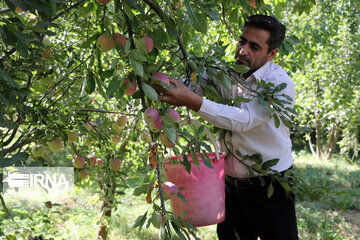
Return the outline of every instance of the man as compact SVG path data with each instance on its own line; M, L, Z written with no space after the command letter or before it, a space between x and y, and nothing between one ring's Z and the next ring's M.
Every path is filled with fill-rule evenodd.
M186 106L194 111L201 117L218 128L224 129L228 132L222 142L223 150L227 150L227 156L225 162L226 186L226 206L225 221L217 225L217 233L220 240L230 240L234 239L249 240L255 240L259 237L263 240L287 240L298 239L298 235L293 195L289 196L278 182L272 182L270 176L259 176L248 168L254 163L250 160L241 159L242 156L260 154L263 162L272 159L279 159L276 165L271 168L282 174L292 166L291 143L289 129L284 125L276 126L267 106L263 106L255 98L253 101L231 106L216 103L203 98L190 90L179 81L171 80L173 86L170 90L156 87L160 94L160 100L176 106ZM262 15L253 15L246 20L243 31L236 49L236 64L242 64L247 66L251 69L243 76L252 87L256 87L258 79L278 85L285 82L287 86L278 95L285 94L295 100L295 91L294 84L283 69L271 61L276 55L281 44L285 37L285 27L274 17ZM250 92L239 85L234 85L231 90L226 93L232 97L241 96L247 96ZM271 183L274 188L273 196L268 197L268 188ZM294 101L286 107L293 108Z

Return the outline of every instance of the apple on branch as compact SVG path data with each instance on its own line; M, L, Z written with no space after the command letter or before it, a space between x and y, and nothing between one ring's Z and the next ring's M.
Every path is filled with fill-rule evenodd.
M73 131L69 132L67 132L68 142L76 142L78 137L78 136L77 132Z
M79 175L80 179L84 180L85 179L88 177L88 173L86 169L83 169L79 171Z
M53 141L48 141L47 144L50 151L55 152L63 148L63 145L61 140L57 138L55 139L51 140Z
M167 200L176 196L178 192L178 188L174 183L170 182L166 182L162 185L164 200Z
M109 36L105 33L104 33L100 35L97 40L96 43L97 48L102 52L105 52L110 50L114 47L115 41L113 37L114 36L109 35Z
M136 92L137 88L136 79L132 79L131 81L127 78L124 79L125 88L125 92L123 92L127 95L131 95L130 96L134 94Z
M153 77L153 82L152 80L151 84L156 84L161 86L161 83L165 84L166 86L170 86L170 81L167 75L161 72L158 72L154 73L152 77Z
M115 171L115 172L120 170L121 166L121 161L119 159L115 159L111 161L109 167L110 165L110 169L113 171Z
M155 122L149 122L149 126L151 131L156 133L161 131L161 130L163 126L163 121L161 117L159 116Z
M164 132L161 132L159 136L161 143L165 146L170 148L174 147L176 143L178 138L178 134L176 132L176 138L175 143L170 140L165 134Z
M35 157L40 157L44 158L45 152L45 147L42 145L38 146L37 146L33 148L32 153L34 156Z
M128 41L124 35L119 33L115 33L117 34L114 34L115 41L120 45L123 46L125 46Z
M88 160L88 164L90 167L94 167L96 165L97 161L97 160L96 156L91 155L91 156L88 157L89 161Z
M174 123L178 123L180 120L180 115L176 110L169 108L171 109L169 109L165 112L167 112L167 115L171 122L172 121Z
M159 118L159 114L157 110L158 109L152 108L147 108L145 111L144 115L145 121L149 123L150 122L154 122Z
M85 158L81 156L76 156L74 160L73 159L73 164L74 168L76 168L80 169L84 167L85 165Z

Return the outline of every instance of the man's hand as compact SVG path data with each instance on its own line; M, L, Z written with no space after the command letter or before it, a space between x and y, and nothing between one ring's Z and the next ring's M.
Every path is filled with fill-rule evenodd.
M194 111L196 112L199 111L203 101L202 97L193 92L187 87L179 81L175 79L171 78L170 79L170 83L172 84L170 88L171 89L167 89L157 85L152 85L153 88L158 92L159 96L159 100L167 103L174 106L184 106L188 107Z

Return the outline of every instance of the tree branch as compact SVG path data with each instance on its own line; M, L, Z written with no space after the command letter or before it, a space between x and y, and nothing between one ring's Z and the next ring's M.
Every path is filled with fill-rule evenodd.
M132 27L130 20L125 12L126 11L123 11L125 18L127 27L129 34L129 39L131 42L131 48L134 49L135 49L135 42L133 36L134 35ZM145 96L142 85L142 82L139 76L137 76L137 84L139 88L141 99L142 104L143 108L147 108L147 105L145 100Z
M54 21L55 20L67 12L68 12L72 9L79 6L80 5L87 0L80 0L80 1L71 6L65 10L50 18L49 21L50 22Z
M101 109L72 109L75 111L88 112L92 112L107 113L113 113L125 115L132 116L137 116L139 115L133 114L124 113L120 112L107 110Z
M230 33L231 36L235 39L236 39L235 35L232 30L228 24L227 20L226 19L225 8L223 3L222 6L222 14L224 23L226 27Z
M38 105L40 105L41 101L54 89L63 81L64 81L67 76L71 74L77 69L91 57L93 56L94 52L92 51L90 55L78 65L67 75L65 76L60 80L50 87L41 99L39 100ZM52 104L48 107L54 106L53 105L57 102L66 94L69 89L74 83L76 80L75 78L70 84L63 94Z
M154 4L151 0L144 0L150 7L150 8L154 10L163 22L165 22L164 19L164 13L161 8L160 8ZM183 43L179 36L178 32L175 29L176 39L178 43L184 58L185 60L186 58L187 60L188 56ZM175 25L175 24L172 19L170 19L173 24Z
M0 15L3 14L7 13L11 11L10 7L9 9L2 10L0 11Z

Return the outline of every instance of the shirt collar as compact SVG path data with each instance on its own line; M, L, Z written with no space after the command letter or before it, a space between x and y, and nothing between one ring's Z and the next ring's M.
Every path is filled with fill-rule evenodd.
M261 67L253 73L250 77L252 78L252 75L254 79L255 77L255 81L260 78L261 79L265 78L263 77L267 71L270 67L271 61L266 62L262 67Z

